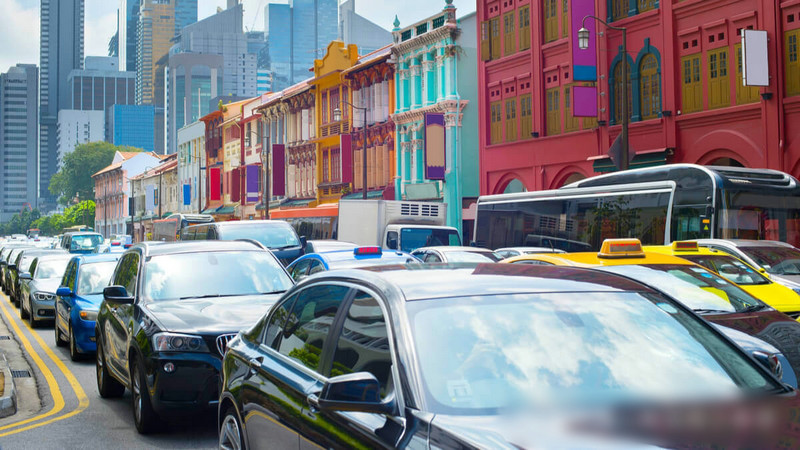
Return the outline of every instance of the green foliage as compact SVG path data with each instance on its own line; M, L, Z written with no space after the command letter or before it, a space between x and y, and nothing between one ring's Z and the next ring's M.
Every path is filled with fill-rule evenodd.
M14 215L8 223L0 224L0 235L25 234L28 229L33 228L37 228L34 224L40 217L41 215L38 209L34 210L23 209L20 213Z
M118 146L105 142L94 142L78 145L75 150L64 157L63 166L51 179L48 191L59 197L59 204L70 205L77 196L79 202L94 199L94 181L91 176L111 164L116 151L129 152L139 152L143 149L123 146Z
M67 208L63 214L56 214L42 217L38 210L29 211L25 210L18 214L15 214L9 222L5 224L0 224L0 235L8 235L18 233L24 234L29 228L39 228L41 235L54 235L60 233L65 228L77 225L85 225L94 228L95 208L95 204L92 200L87 200Z

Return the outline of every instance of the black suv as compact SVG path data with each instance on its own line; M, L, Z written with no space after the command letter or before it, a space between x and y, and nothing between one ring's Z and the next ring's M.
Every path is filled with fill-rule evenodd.
M96 372L99 394L105 398L121 396L126 387L131 390L135 424L140 434L154 431L160 422L160 416L169 417L172 413L202 411L215 407L219 395L221 360L228 342L238 331L254 324L293 282L274 255L253 242L219 242L175 243L155 245L144 243L133 246L118 261L97 317L95 334L97 342Z
M280 220L248 220L240 221L217 222L186 227L181 231L181 240L242 240L247 239L256 241L273 252L283 265L287 266L294 260L303 255L303 250L306 244L306 237L299 237L293 227L287 222Z

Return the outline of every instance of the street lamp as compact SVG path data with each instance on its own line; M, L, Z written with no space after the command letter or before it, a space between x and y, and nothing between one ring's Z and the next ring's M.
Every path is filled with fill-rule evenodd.
M626 28L613 26L602 20L592 15L588 15L583 18L582 26L578 31L578 45L580 50L586 50L589 46L590 31L585 27L586 20L590 18L601 23L610 29L621 31L622 35L622 71L621 76L623 80L622 95L622 119L621 142L621 155L619 165L619 170L627 170L629 167L629 152L628 139L629 135L628 131L629 123L628 94L628 87L629 83L628 76Z
M270 137L266 134L266 124L267 114L265 110L260 110L261 114L264 119L262 133L262 149L260 157L262 162L263 184L261 201L265 212L265 218L269 220L269 205L271 197L271 192L269 182L270 175L269 158Z
M364 115L363 126L363 144L362 167L363 200L367 200L367 114L368 108L355 106L345 100L340 100L354 109L363 111ZM342 111L338 106L333 112L334 121L339 122L342 118Z

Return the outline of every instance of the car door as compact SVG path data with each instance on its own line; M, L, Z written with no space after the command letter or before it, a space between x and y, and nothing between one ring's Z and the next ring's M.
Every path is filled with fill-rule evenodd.
M66 269L60 285L67 287L72 291L73 295L69 296L57 296L56 301L56 313L55 315L56 325L63 333L67 334L69 328L70 314L76 294L76 284L78 265L76 260L71 260Z
M134 314L135 304L117 305L108 304L109 313L107 323L103 330L103 342L106 346L106 353L107 362L120 378L128 379L128 343L132 329L132 322ZM129 296L136 298L138 274L140 266L140 253L131 251L123 256L115 271L111 285L117 285L125 287Z
M338 317L334 331L336 337L332 340L324 361L325 367L323 373L329 377L361 372L371 372L381 384L381 398L385 400L394 397L398 405L402 405L401 395L396 380L396 366L393 362L391 336L386 317L377 296L359 288ZM307 406L303 409L303 415L311 419L310 432L306 433L300 443L300 449L323 448L395 448L401 441L406 429L405 418L390 415L358 412L330 411L317 411Z
M299 435L306 435L310 420L303 412L307 396L322 389L321 356L339 308L349 296L351 288L340 284L315 284L302 290L273 310L260 345L260 356L250 361L252 374L244 385L242 399L242 416L250 448L299 448Z

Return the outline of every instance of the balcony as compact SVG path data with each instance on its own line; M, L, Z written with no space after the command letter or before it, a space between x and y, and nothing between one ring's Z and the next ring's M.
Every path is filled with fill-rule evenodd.
M322 126L321 129L321 137L325 137L332 136L349 133L350 131L350 125L348 120L344 120L337 122L332 122Z

